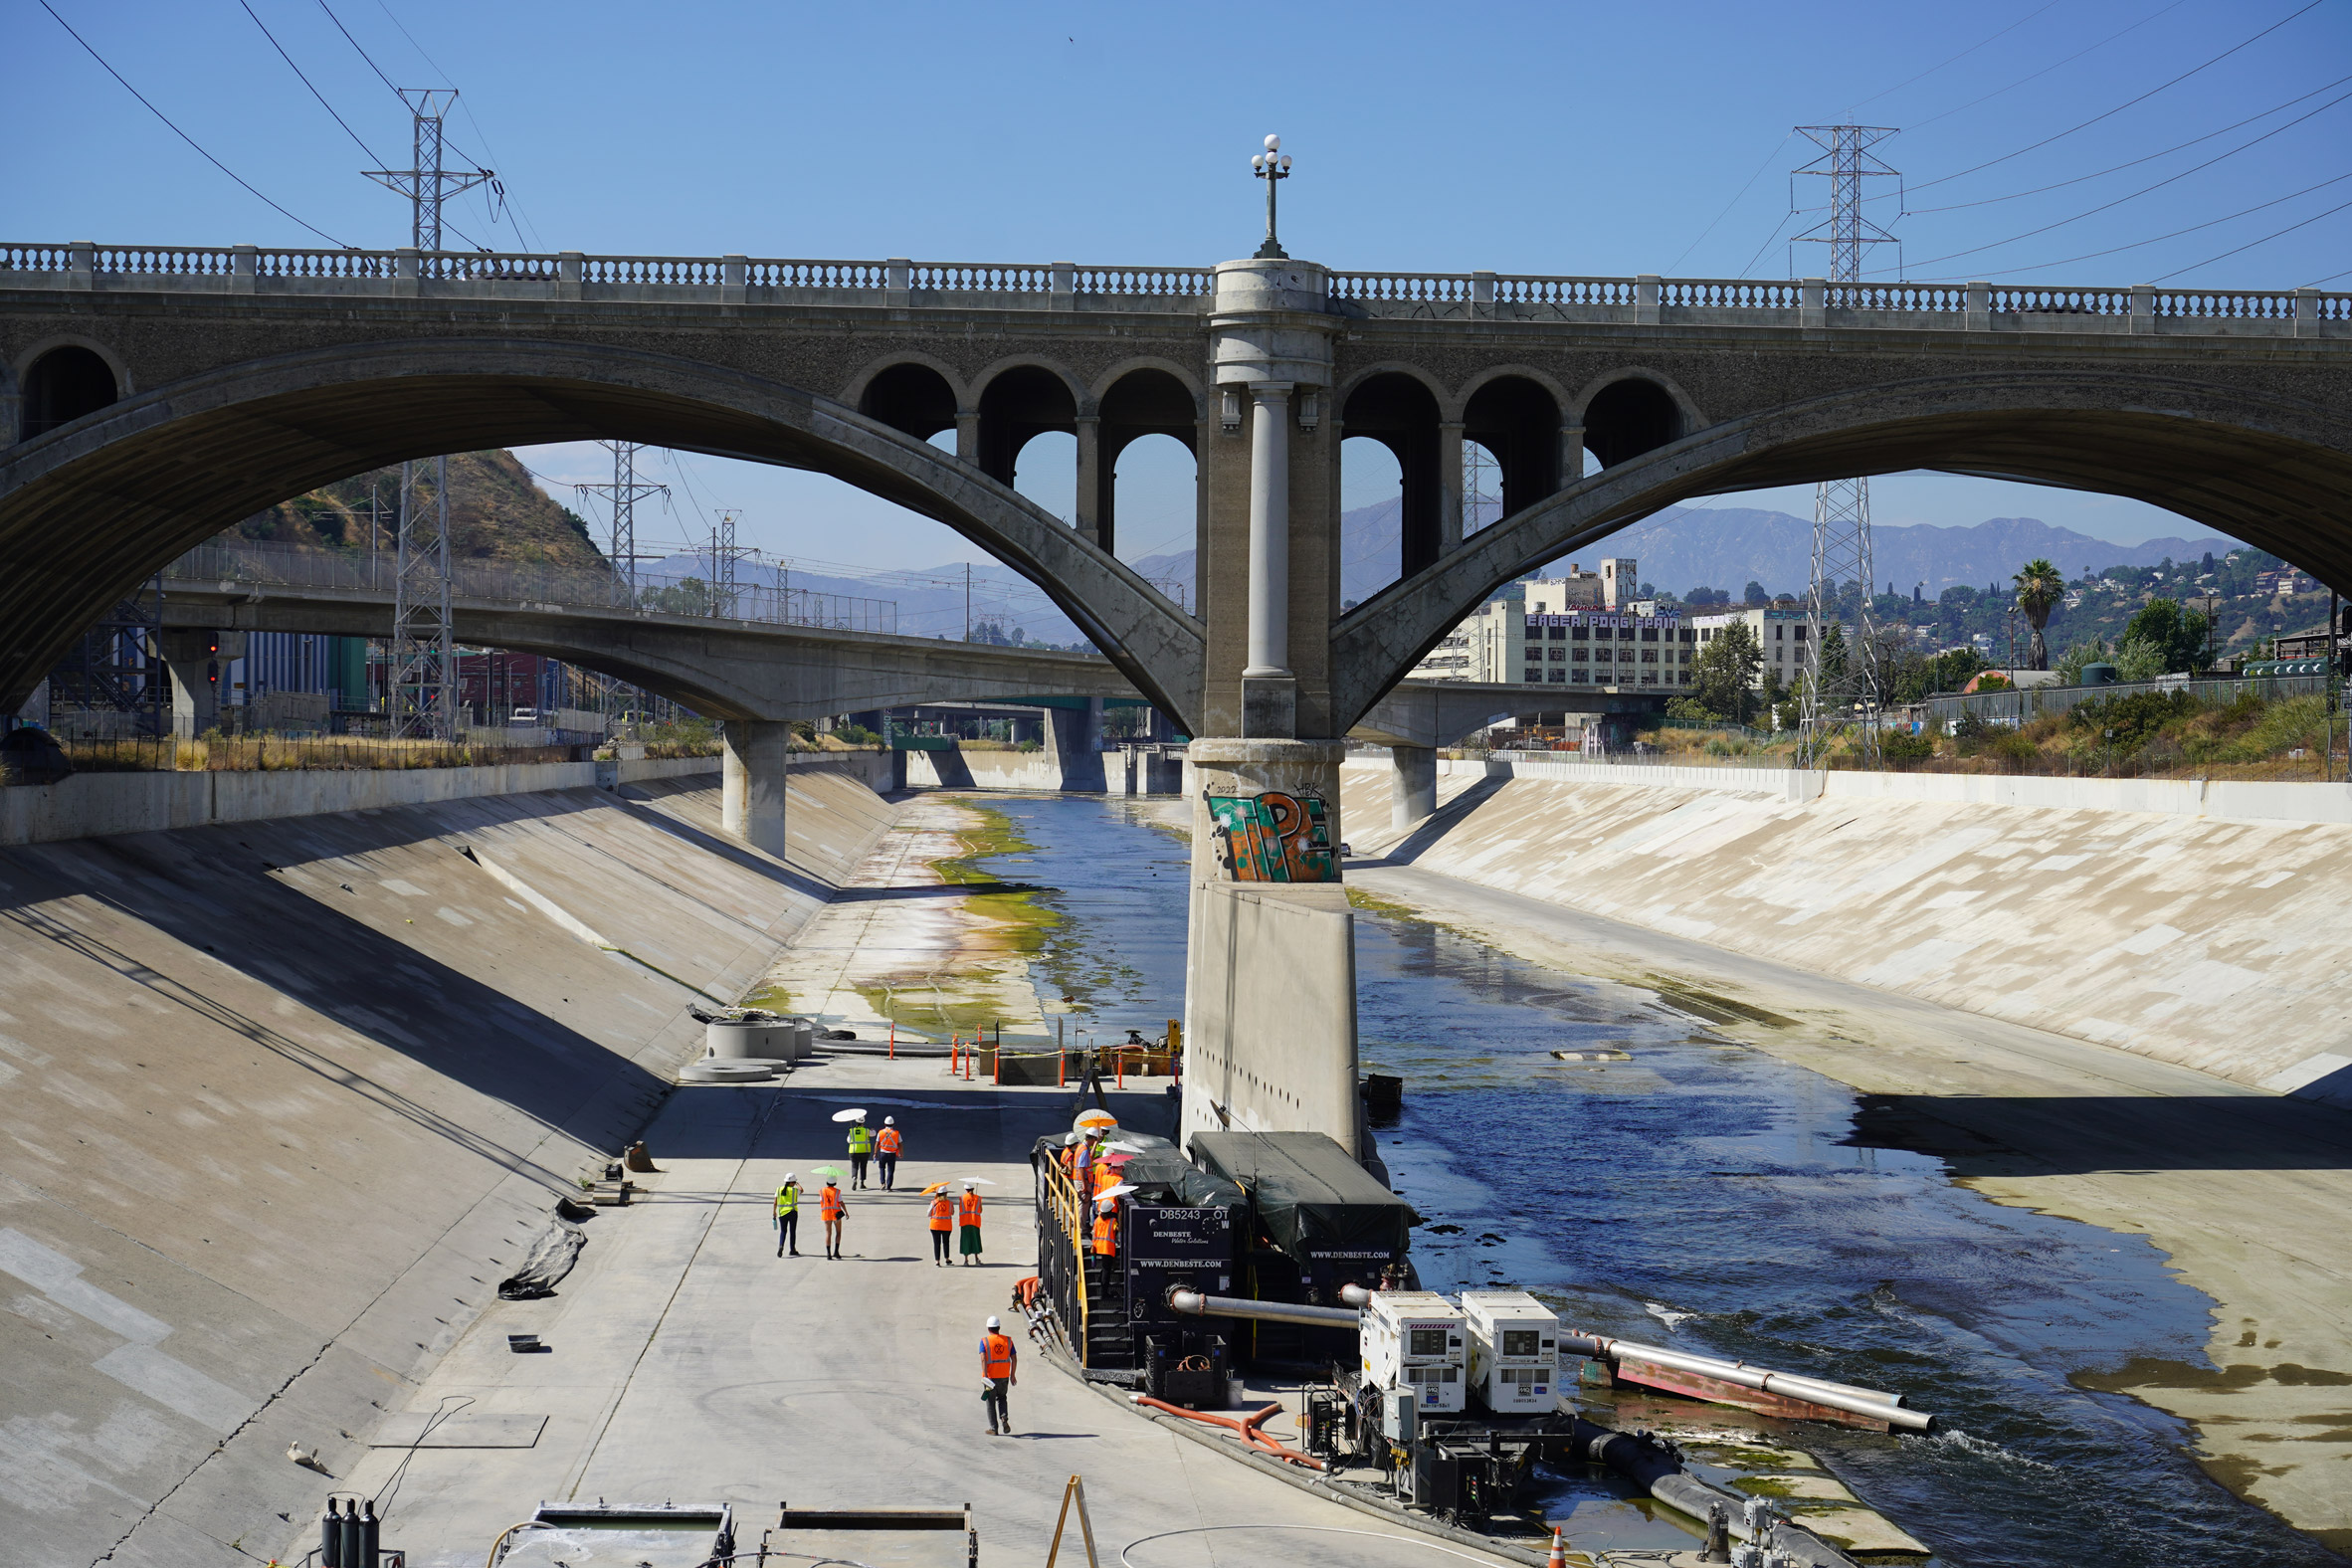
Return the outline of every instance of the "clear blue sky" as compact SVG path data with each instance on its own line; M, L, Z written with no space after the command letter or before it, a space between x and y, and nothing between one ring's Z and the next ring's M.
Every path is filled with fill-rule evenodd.
M1247 253L1257 240L1261 192L1245 161L1261 135L1278 129L1299 162L1284 191L1284 239L1294 254L1351 267L1762 278L1822 270L1787 244L1792 169L1810 149L1789 127L1848 118L1904 129L1881 148L1911 193L1873 203L1914 278L2345 287L2352 204L2352 3L2296 0L2007 0L1981 7L1829 4L1191 6L457 4L434 0L326 0L395 83L463 89L452 138L505 181L505 216L469 197L455 226L499 250L1198 264ZM324 244L293 219L353 245L401 243L405 204L357 174L370 160L296 78L239 0L49 0L129 83L294 220L238 188L136 102L35 0L0 0L9 114L25 149L7 178L12 238L110 242ZM745 533L771 548L876 564L970 558L962 540L824 481L691 459L705 497L746 507ZM316 0L245 0L355 132L388 161L405 162L406 112ZM1890 480L1877 486L1884 520L1958 522L2024 512L2120 540L2190 529L2153 508L2021 487ZM1127 512L1184 517L1180 467L1163 461ZM562 479L596 477L593 451L543 448L531 461ZM1027 457L1041 500L1067 507L1069 485L1043 446ZM1893 276L1892 246L1869 263Z

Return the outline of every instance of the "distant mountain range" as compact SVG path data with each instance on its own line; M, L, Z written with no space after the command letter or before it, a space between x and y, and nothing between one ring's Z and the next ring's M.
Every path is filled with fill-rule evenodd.
M2048 558L2069 579L2117 565L2153 566L2165 559L2188 560L2234 548L2239 542L2211 532L2121 545L2028 517L2004 517L1968 526L1875 526L1872 539L1875 577L1905 594L1921 583L1928 600L1952 585L2006 584L2029 559ZM1696 587L1726 588L1735 597L1752 580L1775 592L1802 593L1809 581L1813 525L1810 519L1751 507L1669 508L1603 541L1582 563L1589 569L1603 556L1636 558L1643 581L1681 595Z
M2047 556L2069 578L2117 565L2153 566L2165 559L2186 560L2236 547L2237 541L2210 532L2121 545L2029 517L1994 518L1971 526L1877 526L1872 533L1877 582L1907 593L1917 584L1930 600L1948 586L2005 583L2029 560ZM1773 593L1802 594L1809 582L1812 520L1776 511L1733 507L1685 508L1668 508L1577 554L1575 563L1594 571L1603 557L1634 557L1644 581L1679 595L1701 586L1728 590L1736 599L1751 580ZM1361 602L1395 579L1401 537L1399 501L1391 499L1342 514L1342 602ZM1133 562L1146 577L1192 585L1194 578L1191 550ZM1571 564L1566 556L1541 570L1552 576Z

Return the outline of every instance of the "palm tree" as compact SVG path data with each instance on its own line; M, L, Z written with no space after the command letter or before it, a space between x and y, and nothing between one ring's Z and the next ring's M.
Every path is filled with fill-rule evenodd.
M2015 577L2017 608L2027 617L2032 629L2030 667L2039 671L2048 670L2048 654L2044 633L2053 612L2063 595L2064 581L2058 569L2045 557L2029 561Z

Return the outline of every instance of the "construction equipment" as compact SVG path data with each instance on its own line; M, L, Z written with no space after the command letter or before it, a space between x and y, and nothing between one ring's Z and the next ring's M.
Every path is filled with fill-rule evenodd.
M1482 1408L1498 1414L1546 1413L1556 1408L1558 1380L1558 1317L1526 1291L1465 1290L1461 1298L1470 1338L1469 1388Z
M1423 1414L1458 1413L1465 1410L1468 1326L1467 1314L1440 1294L1421 1291L1379 1291L1361 1315L1360 1360L1364 1383L1380 1389L1410 1388Z

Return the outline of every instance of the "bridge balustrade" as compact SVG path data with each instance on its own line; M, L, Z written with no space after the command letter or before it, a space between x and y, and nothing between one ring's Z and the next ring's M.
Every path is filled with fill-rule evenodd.
M261 282L351 285L354 293L393 292L427 282L442 291L472 285L598 291L593 298L827 304L916 303L937 307L1070 308L1086 299L1117 300L1127 309L1196 310L1215 288L1212 268L511 253L0 243L0 288L104 287L249 292ZM1518 319L1650 323L1667 309L1708 325L1903 327L2078 330L2095 318L2101 330L2185 329L2308 335L2322 323L2352 322L2352 292L2080 288L1942 283L1824 284L1790 280L1616 278L1500 274L1338 271L1328 274L1329 296L1366 315L1455 318L1489 312Z

